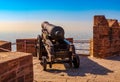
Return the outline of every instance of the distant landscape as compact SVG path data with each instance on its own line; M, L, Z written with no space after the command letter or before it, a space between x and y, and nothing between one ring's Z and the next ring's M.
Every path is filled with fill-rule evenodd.
M34 22L36 21L31 22L33 21L29 22L30 21L25 22L17 21L18 22L14 21L10 22L12 21L8 22L0 23L0 27L2 28L0 31L0 38L1 40L5 40L13 42L15 42L16 39L25 38L36 38L38 34L41 34L41 24L43 21L38 22L40 21L38 21ZM88 22L84 23L86 22L80 21L67 21L63 22L63 21L60 22L50 21L50 23L60 26L62 26L64 29L65 33L65 37L68 38L70 37L76 39L88 39L92 38L92 23Z

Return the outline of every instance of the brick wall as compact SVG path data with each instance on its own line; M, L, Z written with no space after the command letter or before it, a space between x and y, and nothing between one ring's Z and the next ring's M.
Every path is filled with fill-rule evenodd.
M93 56L96 57L102 57L102 58L111 56L115 55L119 55L120 53L120 27L118 21L115 19L106 19L105 16L101 15L97 15L95 16L94 17L93 35Z
M37 52L36 48L37 40L36 38L33 38L29 39L17 39L16 41L17 51L19 52L23 52L32 53L34 55L32 56L37 56ZM73 43L73 38L65 38L72 43Z
M17 52L1 52L0 55L0 82L33 82L33 68L32 59L32 55L27 53Z
M32 53L34 57L35 56L36 56L37 53L36 48L37 39L32 38L30 39L17 39L16 42L17 51L19 52L23 52Z

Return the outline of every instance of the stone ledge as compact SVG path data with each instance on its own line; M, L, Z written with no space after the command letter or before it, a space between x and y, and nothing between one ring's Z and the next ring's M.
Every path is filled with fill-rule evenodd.
M32 54L28 53L18 52L1 52L0 55L0 82L9 82L7 81L14 82L33 82L33 65L32 60L33 62L32 58Z
M0 52L7 52L11 51L11 42L5 41L0 40Z

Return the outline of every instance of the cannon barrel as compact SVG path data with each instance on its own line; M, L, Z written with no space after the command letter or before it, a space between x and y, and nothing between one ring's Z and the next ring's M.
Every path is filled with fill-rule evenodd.
M64 33L65 35L64 30L62 27L53 25L54 24L50 24L47 22L43 22L41 26L42 26L43 32L44 30L47 31L48 35L53 39L57 40L62 39L64 39Z

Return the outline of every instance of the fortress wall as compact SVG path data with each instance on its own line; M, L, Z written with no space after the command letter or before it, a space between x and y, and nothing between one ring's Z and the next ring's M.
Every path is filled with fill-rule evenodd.
M100 57L102 58L111 56L115 55L119 55L120 53L120 27L118 21L119 20L113 19L106 19L104 15L97 15L95 16L94 17L93 35L93 56L96 57Z
M30 53L14 52L1 52L0 55L0 82L33 82L33 65L32 60L33 62L32 58L32 55Z

